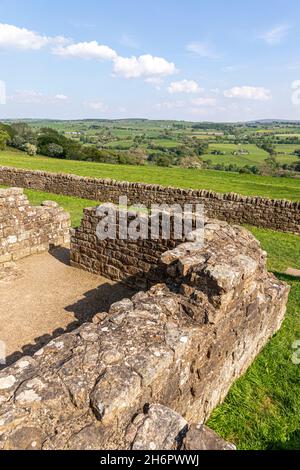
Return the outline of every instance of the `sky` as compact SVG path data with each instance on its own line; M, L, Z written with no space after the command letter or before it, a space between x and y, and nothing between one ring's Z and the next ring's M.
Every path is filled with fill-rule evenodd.
M259 119L300 119L300 0L216 0L212 1L194 0L84 0L0 0L0 119L35 118L68 119L97 118L105 119L130 118L169 119L199 121L243 121Z

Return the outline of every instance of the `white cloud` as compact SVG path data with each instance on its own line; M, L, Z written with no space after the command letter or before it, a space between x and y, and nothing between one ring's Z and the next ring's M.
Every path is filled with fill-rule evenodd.
M142 55L138 57L134 56L128 58L126 57L119 56L116 51L106 45L101 45L96 41L89 42L83 42L66 46L61 46L54 49L53 53L65 58L94 59L99 59L111 61L113 62L113 71L115 75L123 77L127 79L134 78L146 78L154 79L170 75L176 72L175 64L161 57L156 57L149 54Z
M0 48L12 48L24 50L39 50L48 45L55 44L60 44L65 43L69 40L63 37L48 37L27 29L18 27L13 25L0 23Z
M185 101L166 101L168 102L157 103L155 106L156 109L164 109L168 110L172 109L181 108L185 107L186 105Z
M150 77L145 79L145 82L155 87L156 90L160 91L164 83L164 79L161 77Z
M183 100L168 101L156 104L155 108L160 109L169 110L174 109L185 108L186 110L187 111L193 109L206 107L210 108L216 106L217 102L216 98L212 97L198 97L200 98L195 98L191 99Z
M53 104L61 102L67 100L68 98L67 96L60 94L53 96L44 94L40 92L33 90L16 90L12 95L8 97L8 101L14 102L20 104Z
M291 86L292 90L293 90L291 99L293 104L297 106L299 106L300 104L300 80L295 80L292 84Z
M167 89L170 94L183 93L189 93L187 94L194 93L199 93L203 91L199 86L197 82L193 80L187 80L185 79L181 81L172 82L168 88Z
M106 45L100 44L96 41L73 43L69 40L63 37L48 37L29 30L28 29L0 23L0 48L11 48L39 50L46 46L52 46L52 53L65 58L73 58L111 61L113 65L113 70L114 74L128 79L133 78L157 79L171 75L176 73L177 71L174 63L168 61L162 57L157 57L150 54L145 54L140 56L124 57L120 56L115 50Z
M191 100L191 103L195 106L215 106L217 102L216 98L212 97L201 97Z
M95 110L104 112L108 111L108 106L101 101L94 101L90 102L85 102L84 105L89 108L93 110Z
M54 97L58 100L64 101L68 99L69 98L65 95L61 94L58 94Z
M240 87L236 86L224 92L224 96L228 98L235 98L252 100L263 101L267 101L272 99L271 91L267 89L262 87L258 87L244 86Z
M293 90L299 89L300 87L300 80L296 80L294 81L293 81L291 86Z
M203 58L215 59L219 58L218 54L216 54L212 45L207 42L199 42L195 41L190 43L186 45L186 50L195 54Z
M8 97L8 100L11 101L21 104L40 104L45 102L45 97L42 93L34 91L35 90L16 90L14 94Z
M162 77L174 74L176 71L175 63L169 62L165 59L160 57L156 57L148 54L137 57L133 56L129 58L118 56L114 60L114 66L113 70L116 75L121 76L128 79L131 78L141 78Z
M290 26L286 24L282 24L274 27L270 30L264 33L261 37L267 44L271 45L275 45L279 44L284 40L287 35L289 30L290 30Z
M112 49L108 46L99 44L97 41L92 41L90 42L83 42L75 44L71 44L67 46L61 46L54 49L53 53L60 56L65 57L85 59L93 59L112 60L117 57L117 53Z

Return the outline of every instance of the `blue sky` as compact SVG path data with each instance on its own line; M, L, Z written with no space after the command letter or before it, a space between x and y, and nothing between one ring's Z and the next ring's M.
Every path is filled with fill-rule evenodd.
M157 119L171 119L229 121L271 118L300 119L300 2L296 0L207 1L135 0L86 1L72 0L0 0L0 81L6 83L6 104L0 104L0 118L112 118L141 117Z

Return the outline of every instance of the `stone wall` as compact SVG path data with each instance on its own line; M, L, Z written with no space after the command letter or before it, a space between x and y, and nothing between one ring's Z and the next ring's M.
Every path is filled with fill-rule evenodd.
M88 178L64 174L58 174L4 167L0 167L0 185L12 185L29 188L104 202L118 203L119 196L127 195L130 204L143 203L149 207L152 203L165 204L177 203L181 204L190 203L204 203L207 217L225 220L230 223L247 224L293 233L300 234L300 202L292 202L284 200L274 200L258 197L249 197L236 194L221 194L205 190L186 190L149 184L121 182L111 180Z
M60 245L69 242L70 216L60 207L55 202L49 201L44 202L40 207L31 206L27 198L23 193L23 189L15 188L8 189L0 189L0 265L23 258L27 256L48 250L50 245Z
M174 238L174 216L170 215L170 236L164 240L162 236L162 213L159 214L159 235L156 240L151 237L151 217L147 218L147 214L140 212L129 212L125 210L119 210L117 206L110 204L101 206L104 210L102 215L98 215L97 208L88 208L84 210L81 226L71 231L71 265L109 278L116 281L122 281L140 288L145 288L164 278L165 271L160 259L163 253L174 248L181 242ZM115 213L115 239L99 240L96 234L98 224L106 217L105 210L109 211L112 207ZM143 231L140 226L144 225L147 235L144 239L129 239L125 240L120 237L120 231L121 219L126 220L125 224L127 233L131 223L136 219L140 225L139 231ZM196 223L194 219L193 226Z
M190 423L204 423L211 412L225 397L232 383L243 374L267 342L280 327L284 318L289 287L266 271L266 254L252 235L243 228L229 226L226 222L206 222L204 246L197 241L182 244L162 255L161 263L164 267L163 284L157 284L147 291L113 305L108 313L98 314L92 323L82 325L78 330L64 335L52 341L32 357L25 357L0 373L0 449L123 449L144 447L143 439L153 416L150 405L157 404L169 407ZM151 412L145 425L137 417L146 413L149 408ZM186 443L187 448L193 448L192 439Z

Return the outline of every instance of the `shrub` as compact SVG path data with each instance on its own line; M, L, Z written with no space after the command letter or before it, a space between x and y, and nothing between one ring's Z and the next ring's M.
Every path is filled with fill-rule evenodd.
M29 156L36 156L37 152L37 148L36 145L30 143L26 143L24 146L24 150L26 151Z
M5 150L6 146L7 143L10 138L9 134L5 131L0 130L0 150Z

